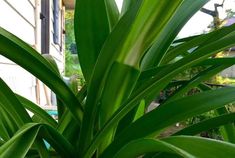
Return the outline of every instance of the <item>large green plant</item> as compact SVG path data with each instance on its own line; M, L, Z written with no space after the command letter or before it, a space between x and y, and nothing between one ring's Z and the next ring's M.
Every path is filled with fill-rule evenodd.
M212 90L202 82L235 63L234 58L210 58L213 54L235 45L235 25L223 28L211 33L173 41L176 36L191 16L205 4L208 0L124 0L121 13L119 13L114 0L77 0L75 15L75 33L81 67L87 84L78 92L73 88L69 88L62 80L54 63L50 58L42 56L32 48L21 40L0 27L0 53L26 69L42 81L55 92L58 98L58 109L59 117L58 122L32 102L12 92L4 82L0 79L0 157L70 157L89 158L93 157L108 158L122 158L137 157L141 155L145 157L201 157L208 158L235 157L235 145L233 144L235 137L233 124L231 124L235 119L234 113L229 113L223 107L227 104L235 101L235 88L224 88ZM172 136L159 139L158 135L168 127L178 122L212 110L217 110L218 116L185 128ZM151 112L145 113L148 106L162 90L176 85L181 87L167 100ZM194 136L201 132L222 125L224 129L224 141L218 141ZM183 81L175 81L176 76L183 71L198 66L204 66L208 68L200 72L191 79ZM183 96L193 87L199 87L203 92L190 96ZM28 116L26 109L34 113L33 117ZM173 60L177 57L181 60Z

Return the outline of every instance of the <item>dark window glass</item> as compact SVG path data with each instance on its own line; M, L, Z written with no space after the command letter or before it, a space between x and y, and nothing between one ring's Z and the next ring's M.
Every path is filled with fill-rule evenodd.
M53 24L53 39L54 43L59 45L60 44L59 39L59 17L60 13L59 4L59 0L53 0L53 7L54 5L53 9L54 7L53 12L53 21L54 19Z

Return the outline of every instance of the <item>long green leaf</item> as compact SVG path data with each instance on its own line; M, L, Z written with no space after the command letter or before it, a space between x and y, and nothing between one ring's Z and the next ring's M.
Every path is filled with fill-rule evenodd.
M12 118L18 127L20 127L25 123L31 122L31 119L29 115L26 110L25 110L23 106L15 96L14 94L1 78L0 79L0 88L1 86L0 92L0 96L1 100L0 101L2 106L5 110Z
M150 78L148 82L143 83L133 95L138 95L144 92L150 91L148 93L148 99L146 98L144 99L151 100L156 96L156 94L159 92L160 88L156 88L163 86L163 87L169 83L175 76L176 75L186 69L194 65L195 65L209 57L209 56L230 47L234 45L233 39L235 41L235 37L233 33L231 33L231 36L227 36L223 38L216 41L214 41L205 45L199 49L195 50L194 52L180 60L175 63L165 67L159 71L153 76Z
M203 36L201 35L193 35L191 36L185 37L177 39L176 38L173 42L173 44L177 44L187 42L199 36Z
M229 123L231 124L225 124L224 126L220 127L220 132L224 140L232 143L235 143L235 128L233 123ZM216 111L215 111L217 115L221 115L228 114L229 112L226 107L221 107L223 108L216 109Z
M60 74L58 66L56 63L55 59L50 55L48 54L43 54L43 56L50 64L50 66L59 77L60 75Z
M183 1L179 0L172 2L171 0L171 4L169 7L169 1L160 1L156 0L154 1L143 1L135 20L132 25L132 28L127 36L125 40L125 42L119 54L118 61L124 61L124 63L128 64L128 63L134 66L139 66L139 61L140 63L141 58L145 52L159 35L160 35L163 29L167 26L168 22L172 17L172 16L178 8L182 2Z
M131 92L132 91L139 76L139 71L134 68L127 65L121 64L117 62L115 62L112 67L109 74L108 73L107 81L104 87L103 94L101 98L100 105L100 115L99 113L100 119L99 117L100 122L100 126L103 127L105 124L124 101L126 101L129 96L130 96ZM104 138L100 148L99 147L99 152L102 152L108 145L112 140L114 136L115 130L116 132L116 127L106 136L108 137Z
M220 158L222 157L233 158L235 154L235 145L233 144L221 141L213 140L204 138L188 136L175 136L177 137L172 137L166 138L161 141L163 141L179 148L190 153L191 154L195 157L208 158ZM206 151L207 152L202 152L202 151Z
M63 157L69 157L73 158L77 157L76 154L75 150L74 145L73 145L63 136L59 133L58 132L57 130L52 127L47 125L48 124L39 124L41 125L39 133L39 137L42 138L48 142L55 150L58 154L59 155Z
M235 89L233 88L223 88L225 89L220 89L213 91L209 91L205 92L192 96L187 97L167 103L152 111L148 113L142 117L132 124L121 133L112 144L108 147L104 153L104 155L113 155L120 147L124 145L128 142L132 140L148 136L157 132L162 129L167 127L175 123L183 120L189 117L191 117L213 109L219 108L228 103L235 101L234 95ZM225 97L220 98L221 94ZM144 128L146 130L140 130Z
M40 105L36 105L36 104L21 96L16 94L17 98L22 104L25 108L41 118L42 119L44 123L48 123L48 125L50 125L55 128L57 127L57 122L45 111L38 106Z
M225 58L211 58L203 61L197 64L196 66L202 66L213 65L217 65L230 64L234 64L235 60L235 58L227 57L223 57Z
M182 2L181 6L177 9L176 13L172 16L170 20L159 36L158 36L156 41L147 53L144 58L141 65L144 70L151 68L159 64L162 59L163 58L166 51L179 32L186 23L202 6L208 2L208 0L196 0L198 1L192 0L187 0Z
M17 125L13 119L10 114L9 115L5 109L4 109L2 104L0 102L0 115L1 113L0 117L2 124L3 127L1 127L6 129L4 130L3 128L2 132L3 132L1 135L2 138L4 138L4 135L8 137L5 138L8 138L12 137L17 130L18 130L18 126ZM5 140L7 139L3 139Z
M77 145L77 140L79 139L79 135L77 133L79 132L80 128L79 124L74 119L68 112L68 110L66 110L64 114L61 119L61 120L57 129L59 133L61 133L69 142L75 146Z
M106 11L108 16L109 26L111 32L112 30L115 26L117 23L119 19L119 11L116 3L115 0L105 0Z
M182 156L183 157L190 157L213 158L217 158L226 157L230 158L234 157L235 153L235 145L233 144L226 143L221 141L217 141L203 138L196 137L182 136L178 136L176 137L170 137L162 140L144 139L136 140L131 142L122 148L114 157L117 158L124 158L137 157L150 152L164 152L171 153ZM202 152L202 151L206 151L207 152Z
M107 71L109 70L115 58L117 58L117 52L114 53L109 53L113 51L113 46L112 48L113 43L115 43L115 47L121 44L122 39L130 28L131 23L135 17L139 7L141 3L140 2L135 5L135 6L131 11L131 12L123 17L119 22L110 35L107 39L99 57L96 64L90 83L88 86L88 90L87 99L84 112L83 124L81 130L78 148L81 150L86 150L82 148L86 148L90 142L93 136L93 128L96 115L98 109L97 105L102 94L103 85L105 80ZM124 27L127 29L123 30L123 28ZM115 51L117 51L117 49L114 50ZM115 38L118 37L120 38Z
M78 48L78 55L82 70L85 78L87 82L88 82L90 78L93 71L94 66L103 44L109 34L109 17L107 14L106 9L105 0L78 0L76 2L75 17L74 16L75 23L74 21L75 29L75 37ZM107 6L107 9L109 9L110 6ZM108 10L109 12L111 16L110 10ZM113 22L112 20L112 24L113 26ZM106 3L109 4L111 3Z
M13 137L3 145L0 148L0 156L4 158L12 157L19 158L25 157L25 156L35 140L38 132L38 129L36 128L32 128L34 127L33 124L28 124L27 126L23 126L19 132Z
M167 143L159 140L149 139L138 139L140 140L136 140L132 141L126 145L113 156L115 158L132 158L140 156L147 153L154 152L163 152L172 153L178 155L180 155L186 157L191 157L193 156L186 152L188 151L180 150L182 149L178 148L177 147ZM105 156L101 158L106 158Z
M78 143L73 140L78 140L79 135L73 134L76 133L80 127L80 126L72 116L71 113L70 114L68 110L65 110L65 111L58 123L58 128L57 128L59 132L60 133L68 140L73 144L74 144ZM80 102L81 103L83 102L86 96L87 91L87 87L85 84L79 92L78 92L76 96L77 98ZM82 103L82 105L84 109L84 105ZM75 137L77 138L74 138Z
M122 130L128 126L133 122L145 114L146 104L145 106L145 101L143 100L141 100L138 106L137 106L133 109L127 114L126 115L125 117L120 120L122 121L119 121L116 133L115 132L115 136L119 135L119 134Z
M124 15L130 8L131 7L135 4L133 3L136 3L136 0L123 0L121 11L121 15Z
M229 65L213 66L201 72L184 84L178 89L174 92L175 93L166 100L169 101L173 100L182 96L191 89L195 87L202 82L209 79L213 76L220 72L228 67L232 66L231 65L230 63Z
M209 130L226 124L234 122L235 118L235 113L229 113L231 114L226 114L222 115L212 118L205 120L196 124L194 124L179 131L174 134L175 135L195 135L200 133L201 132Z
M0 27L0 54L8 58L18 64L37 77L42 81L58 95L68 107L74 117L77 121L81 122L82 118L82 111L81 106L79 102L76 98L75 96L58 75L58 74L48 61L44 58L35 50L30 46L12 34Z
M168 62L172 60L177 56L190 50L190 49L194 49L201 45L203 45L202 46L217 40L224 36L225 36L235 30L235 25L231 25L233 26L225 27L207 34L201 35L194 38L182 44L181 44L170 50L167 53L162 62L162 64L168 63Z
M0 87L1 87L0 91L0 95L1 101L0 99L0 104L4 110L1 111L4 112L4 111L8 114L2 114L4 115L11 118L5 118L6 121L7 119L9 124L6 126L11 126L13 127L15 125L18 127L13 129L15 130L11 131L15 133L15 132L26 123L32 122L32 120L24 107L7 85L4 83L2 79L0 79ZM34 142L40 155L47 155L47 152L45 152L45 145L41 143L41 140L37 139Z
M57 65L56 62L52 56L47 54L44 54L43 57L50 63L51 67L52 68L53 68L55 72L56 72L59 77L60 75L60 73ZM56 99L57 103L56 101L57 105L56 104L57 108L58 116L58 121L60 121L61 116L66 108L65 104L61 101L61 98L60 100L56 94Z
M232 124L225 124L224 126L220 127L220 131L221 135L222 136L224 140L229 142L234 143L235 139L235 131L234 124L230 123ZM214 111L216 115L221 115L228 114L229 112L226 107L223 107L219 108ZM213 88L209 87L205 87L204 85L203 90L204 91L210 90Z
M51 144L54 149L62 156L67 157L65 156L71 157L75 157L75 152L73 146L61 135L53 128L45 124L32 123L28 123L21 127L17 133L8 141L3 145L0 148L0 156L3 157L20 157L18 158L24 157L29 150L36 138L36 137L40 137L44 139Z
M225 65L229 64L227 65L233 65L235 62L235 58L223 57L225 58L212 58L206 59L200 62L194 66L192 67L203 66L214 66L218 65L216 66L227 64ZM163 70L163 68L167 68L165 67L169 66L173 64L169 64L167 65L161 66L146 70L141 72L140 79L139 77L139 82L143 82L143 83L148 80L152 77L156 75L159 71Z
M14 135L13 134L13 131L15 130L10 130L12 131L11 134L9 132L9 126L7 122L6 123L6 118L4 117L4 113L5 113L1 107L2 106L0 102L0 136L3 142L4 141L8 140L10 139L10 135Z

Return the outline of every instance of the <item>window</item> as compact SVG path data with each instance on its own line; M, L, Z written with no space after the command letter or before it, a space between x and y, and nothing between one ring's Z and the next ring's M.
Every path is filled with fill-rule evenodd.
M53 21L54 19L53 24L53 39L54 43L60 45L60 25L59 21L60 15L59 0L53 0L53 7L54 5L53 10Z

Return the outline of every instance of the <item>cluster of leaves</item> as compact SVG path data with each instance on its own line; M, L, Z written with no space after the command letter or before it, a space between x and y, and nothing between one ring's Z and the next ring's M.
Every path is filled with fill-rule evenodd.
M120 14L114 0L80 0L76 2L75 21L75 34L79 59L86 83L79 92L71 79L70 88L64 83L59 74L54 61L49 57L43 57L32 48L21 40L0 27L0 53L26 69L42 81L55 92L58 98L58 122L52 119L47 113L31 102L24 98L13 93L1 79L0 82L0 157L70 157L89 158L93 157L106 158L126 158L142 156L146 158L169 157L197 157L208 158L235 157L235 138L234 127L232 123L235 119L235 114L228 112L224 106L235 101L235 88L223 88L213 90L202 82L235 63L235 58L209 58L214 54L235 45L235 25L223 28L207 34L182 39L174 40L181 29L193 14L201 8L207 1L203 0L125 0ZM165 138L156 137L168 127L176 123L212 110L217 111L217 116L185 128ZM145 114L145 112L149 105L163 89L177 86L180 87L157 108ZM199 133L219 126L223 127L223 141L219 141L195 136ZM180 73L197 66L206 66L207 68L189 79L181 81L175 81L175 77ZM188 96L183 95L195 87L199 87L202 92ZM26 109L32 112L34 116L29 116ZM51 147L45 146L46 141ZM180 56L180 60L173 60Z

